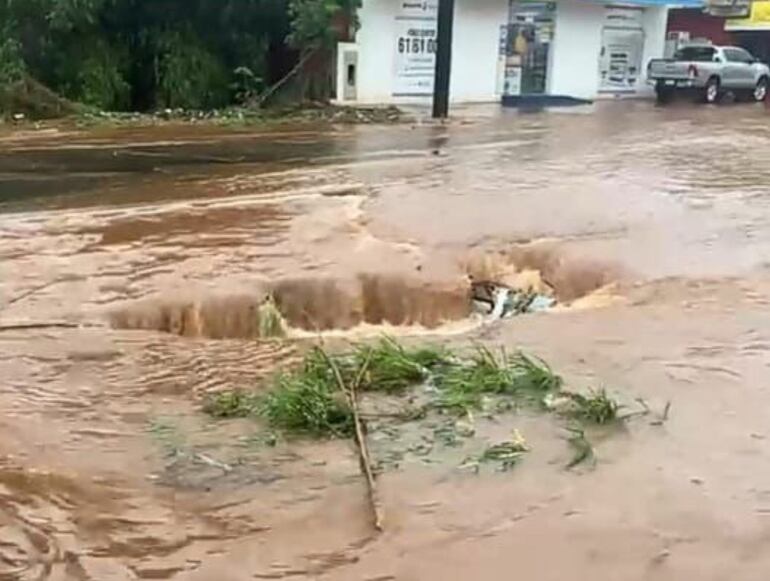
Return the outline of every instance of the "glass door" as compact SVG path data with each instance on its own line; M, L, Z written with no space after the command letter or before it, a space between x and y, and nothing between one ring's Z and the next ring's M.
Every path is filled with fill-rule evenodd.
M513 0L510 4L509 22L508 26L504 94L509 95L534 94L545 94L547 89L548 66L554 31L555 7L554 2L530 2L522 0Z

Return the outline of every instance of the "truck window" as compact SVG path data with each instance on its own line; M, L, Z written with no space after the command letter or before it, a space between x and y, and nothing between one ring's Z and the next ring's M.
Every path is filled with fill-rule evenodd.
M749 53L743 49L739 48L725 48L724 51L726 57L729 62L746 63L750 63L753 61L753 57Z
M677 51L674 56L675 60L697 62L712 62L716 50L712 47L704 46L692 46L682 48Z

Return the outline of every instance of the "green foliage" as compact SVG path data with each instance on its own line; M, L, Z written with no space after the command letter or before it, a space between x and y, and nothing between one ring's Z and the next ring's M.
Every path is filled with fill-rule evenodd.
M525 440L518 430L514 430L513 437L509 440L486 447L479 456L467 458L463 464L464 467L471 467L478 471L480 464L491 463L496 463L501 471L508 471L513 468L530 449Z
M373 345L359 345L352 353L330 356L318 347L306 354L301 368L277 376L264 397L236 392L218 395L207 401L204 410L216 417L242 417L257 413L264 417L272 428L321 436L339 437L350 434L352 414L346 394L340 389L339 380L349 386L355 384L360 391L394 395L421 384L432 385L434 400L417 410L411 410L406 420L423 417L428 407L463 414L480 407L484 396L505 396L515 403L536 401L541 402L546 395L561 388L561 379L544 363L519 353L509 359L504 352L498 357L485 347L480 347L469 361L458 359L449 350L429 346L411 350L389 337L384 337Z
M348 19L354 26L357 22L355 18L356 11L361 5L361 0L289 0L289 11L291 18L291 33L288 38L293 45L302 48L330 46L336 38L335 22L336 17L340 23Z
M52 29L60 31L71 32L91 27L97 24L101 10L110 7L111 0L49 0L43 3L48 6L47 18Z
M466 413L471 409L480 407L484 395L505 395L514 396L518 399L539 402L549 393L560 389L562 381L546 364L520 353L509 359L503 350L499 357L481 345L469 363L449 366L438 376L438 384L441 391L441 405L448 410L460 413Z
M158 84L157 107L196 109L215 108L226 104L229 96L228 87L228 73L223 63L203 46L192 33L184 33L173 31L162 36L159 41L157 78Z
M517 390L521 392L528 392L540 399L549 393L555 392L561 389L563 382L562 378L553 372L549 365L541 359L530 357L520 352L514 356L511 366L515 374Z
M263 401L261 413L272 427L292 432L302 433L318 437L345 437L352 434L354 427L352 411L344 396L340 391L327 362L320 351L314 350L306 358L303 368L298 372L280 375Z
M0 84L14 81L27 74L60 95L104 109L121 110L148 110L160 107L198 109L250 102L291 66L292 53L286 46L290 32L297 48L307 48L331 41L341 26L355 21L355 0L0 0ZM271 64L269 55L278 56Z
M231 89L235 102L239 104L246 104L252 101L260 95L265 88L265 84L263 78L256 75L249 67L243 66L239 66L233 72L233 80L231 84Z
M130 104L131 88L124 76L127 59L125 55L120 55L103 39L97 36L85 37L79 45L71 48L69 52L60 55L57 66L59 91L69 99L104 110L119 110L127 108Z
M472 437L475 432L472 410L480 407L486 397L497 404L497 412L504 413L521 404L539 404L540 411L557 413L577 421L567 427L571 458L566 466L568 470L595 460L595 451L585 432L589 425L606 425L632 417L619 415L622 406L602 389L583 394L561 391L562 379L544 362L520 352L509 358L503 349L498 355L481 345L470 359L458 358L447 350L435 347L407 348L388 336L373 344L357 346L352 352L331 355L318 346L308 352L299 368L277 375L266 392L232 392L212 396L204 403L204 411L216 418L261 417L269 426L273 445L276 439L273 430L321 438L342 438L354 435L356 424L351 399L358 389L369 393L363 404L386 403L384 414L369 406L359 417L363 422L387 417L403 422L420 421L431 415L432 437L408 449L415 454L429 454L435 440L447 448L463 446L462 438ZM484 464L492 464L502 471L511 470L530 449L519 432L515 429L511 438L488 446L465 459L462 467L479 471ZM394 396L402 396L410 386L419 388L408 393L409 403L418 405L393 413ZM467 415L464 419L443 415L443 422L434 422L446 410ZM650 413L645 403L638 415ZM660 421L665 421L669 408L667 404ZM162 436L168 438L166 431L156 430Z
M576 393L564 393L571 401L572 405L566 409L565 414L578 420L588 423L600 425L605 425L617 421L619 412L622 407L618 402L610 397L604 389L590 391L587 395Z
M576 428L569 428L570 435L567 440L573 452L573 456L565 468L569 470L577 466L586 462L593 461L595 457L595 453L592 445L586 436L584 430Z
M524 443L517 441L504 442L488 447L482 454L480 458L480 462L499 462L502 471L507 471L514 467L518 462L529 450Z
M234 391L219 393L208 396L203 406L203 411L215 418L224 419L244 417L248 417L257 411L259 401L255 394L241 391Z
M384 337L374 346L360 346L357 350L355 357L358 369L368 361L361 388L370 391L381 391L389 393L399 392L428 378L430 367L434 367L447 360L448 353L438 349L427 347L416 350L408 350L389 337Z
M11 23L7 22L0 30L0 86L4 86L21 80L26 70L22 55L22 48L20 42L13 36Z

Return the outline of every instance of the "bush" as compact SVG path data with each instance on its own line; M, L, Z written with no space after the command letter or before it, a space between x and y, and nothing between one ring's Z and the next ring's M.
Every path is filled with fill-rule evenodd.
M0 29L0 85L5 86L20 81L23 77L26 69L21 52L21 45L18 41L11 33L11 27L9 22Z
M95 38L84 43L63 57L58 68L62 76L61 93L68 98L103 110L120 111L130 107L131 87L124 77L124 63L127 59L121 56L102 39Z
M192 34L174 32L164 35L159 42L158 81L157 107L196 109L215 108L227 104L230 84L226 68L214 55L206 50Z

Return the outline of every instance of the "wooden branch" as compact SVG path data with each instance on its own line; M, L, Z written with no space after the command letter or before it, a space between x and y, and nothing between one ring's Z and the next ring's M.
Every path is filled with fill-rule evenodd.
M78 328L82 325L76 323L54 322L42 322L38 323L15 324L3 325L0 324L0 332L22 330L49 329L73 329Z
M321 350L323 355L334 374L339 387L347 398L353 415L356 439L361 469L364 474L367 484L369 501L372 512L374 528L378 531L383 531L384 513L377 488L366 438L365 425L358 408L358 397L357 393L370 364L372 354L370 350L354 383L347 387L338 366L326 352Z
M256 100L257 106L261 108L267 100L301 70L310 58L318 52L318 48L314 48L309 50L301 57L296 65L282 78L270 87L265 90Z
M33 295L42 290L44 290L63 281L60 279L56 279L58 280L51 281L35 286L8 300L4 306L8 307Z

